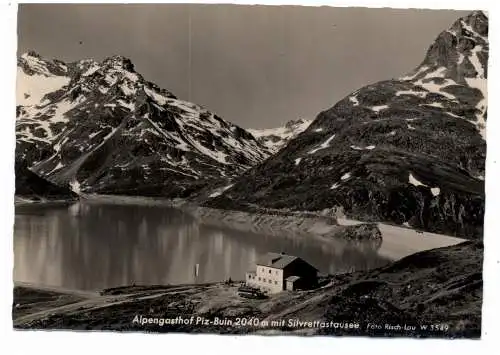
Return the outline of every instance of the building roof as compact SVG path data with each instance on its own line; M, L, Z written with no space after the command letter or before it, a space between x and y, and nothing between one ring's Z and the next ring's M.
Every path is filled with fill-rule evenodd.
M287 266L293 262L297 260L302 260L301 258L283 253L277 253L269 252L258 259L256 265L266 266L279 269L283 269ZM307 261L306 263L310 265Z
M286 278L286 281L290 281L293 282L298 280L299 279L301 278L298 276L290 276Z

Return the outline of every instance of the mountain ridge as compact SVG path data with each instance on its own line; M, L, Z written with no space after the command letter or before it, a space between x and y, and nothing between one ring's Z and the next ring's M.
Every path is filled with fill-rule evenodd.
M341 208L353 219L387 221L398 224L406 223L416 228L474 238L481 238L484 212L484 184L486 145L487 94L488 22L483 12L475 12L459 19L448 29L439 34L420 64L406 76L370 84L348 95L329 109L321 112L306 130L288 142L287 146L268 159L247 171L234 181L231 188L204 203L207 207L247 210L259 207L298 210L319 210Z
M266 158L270 153L250 133L198 105L179 99L170 92L145 79L135 71L133 63L123 56L112 56L100 62L89 60L66 63L57 60L47 61L33 51L20 56L18 60L18 97L16 132L16 157L24 161L36 173L58 184L66 185L76 181L84 191L103 193L161 195L168 197L187 196L194 190L215 180L234 176Z

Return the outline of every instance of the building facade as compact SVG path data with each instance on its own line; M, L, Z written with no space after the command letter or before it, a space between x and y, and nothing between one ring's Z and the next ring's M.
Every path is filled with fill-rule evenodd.
M317 283L317 269L302 259L298 257L282 253L268 253L257 261L255 271L246 272L246 283L247 285L258 289L266 293L278 293L286 290L291 291L298 289L304 289L314 287Z

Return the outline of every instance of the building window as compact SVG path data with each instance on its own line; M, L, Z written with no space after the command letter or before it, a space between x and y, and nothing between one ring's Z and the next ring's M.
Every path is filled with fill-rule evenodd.
M266 279L265 278L261 279L264 281L262 282L266 282Z
M278 283L276 280L275 282L276 286Z
M269 283L272 283L272 280L270 278Z
M269 268L269 274L271 274L271 270Z
M261 277L260 278L259 276L258 281L261 281Z

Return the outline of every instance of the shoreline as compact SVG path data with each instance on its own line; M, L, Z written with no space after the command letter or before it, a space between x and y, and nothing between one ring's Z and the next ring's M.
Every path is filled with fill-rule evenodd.
M304 237L311 236L319 238L329 237L334 233L340 231L343 227L337 224L336 218L324 216L314 215L307 213L290 213L284 212L280 214L274 214L263 212L247 212L217 209L199 206L184 206L180 208L194 217L199 223L215 227L222 227L245 232L260 233L277 236L287 235L291 234Z
M130 205L142 205L161 206L179 208L187 203L187 201L182 199L170 199L159 197L136 196L120 195L83 194L83 192L80 196L80 201L91 203L115 204Z
M69 205L74 203L78 203L80 201L79 199L69 200L70 199L64 200L30 200L24 199L20 200L16 198L15 197L14 206L15 208L22 207L31 207L44 206L42 207L51 206L58 206Z
M420 251L459 244L467 239L441 234L416 230L408 226L391 224L383 222L369 222L352 220L343 216L335 216L319 212L275 210L264 209L260 211L250 212L217 209L201 206L184 199L170 199L158 197L115 195L81 194L79 199L72 201L49 201L26 203L21 206L44 206L69 204L78 202L146 206L160 206L178 209L190 215L202 224L214 227L225 228L245 232L263 234L274 236L286 236L290 235L307 238L314 238L324 241L330 241L336 239L347 241L372 241L382 240L381 254L392 259L397 259ZM374 225L380 231L381 237L377 237L374 232L352 238L345 238L346 230L362 226ZM387 247L394 250L388 252Z
M337 235L347 227L338 224L336 218L331 216L326 216L311 212L268 211L264 210L260 212L247 212L217 209L200 206L183 199L170 199L154 197L111 195L83 194L80 199L86 203L96 203L130 205L149 206L161 206L178 209L192 216L198 223L213 227L226 228L243 232L263 234L274 236L285 236L290 235L315 238L325 241L335 238L344 239ZM377 238L366 237L366 240L377 240Z
M262 234L279 237L294 236L302 238L312 238L327 243L336 240L352 243L377 242L380 255L393 260L421 251L455 245L468 240L462 238L441 234L419 231L408 226L390 224L383 222L369 222L352 220L343 216L337 216L327 211L319 212L262 209L250 212L216 209L197 205L190 201L183 199L170 199L159 197L152 197L117 195L80 194L79 199L73 200L33 201L28 202L16 201L15 208L29 208L70 205L74 203L131 205L142 206L157 206L178 209L188 214L201 224L213 227L224 228L249 233Z

